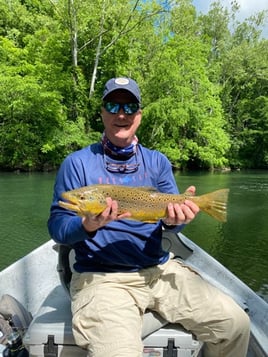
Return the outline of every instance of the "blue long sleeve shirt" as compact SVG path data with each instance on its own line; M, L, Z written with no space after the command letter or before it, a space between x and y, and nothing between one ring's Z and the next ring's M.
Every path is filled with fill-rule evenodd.
M58 243L71 245L75 249L76 259L74 269L79 272L97 272L136 271L151 266L164 263L168 258L168 253L163 251L161 243L162 235L162 222L152 223L145 223L127 219L114 221L99 229L93 234L89 234L83 227L81 218L74 213L59 206L58 202L61 198L61 193L80 187L95 184L108 184L134 186L143 186L153 187L163 193L179 193L172 171L171 165L166 156L157 151L150 150L138 144L138 152L124 163L132 165L138 165L138 170L134 172L111 172L107 170L107 161L114 163L119 162L104 155L101 143L96 143L71 154L64 160L57 174L48 225L50 235Z

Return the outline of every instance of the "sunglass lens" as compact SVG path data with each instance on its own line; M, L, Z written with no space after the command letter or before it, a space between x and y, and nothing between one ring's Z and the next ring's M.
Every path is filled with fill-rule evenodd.
M127 103L129 104L124 104L124 112L127 114L133 114L138 111L139 107L138 103Z
M120 109L120 105L117 103L110 102L106 102L104 105L105 109L110 113L114 114L118 113Z

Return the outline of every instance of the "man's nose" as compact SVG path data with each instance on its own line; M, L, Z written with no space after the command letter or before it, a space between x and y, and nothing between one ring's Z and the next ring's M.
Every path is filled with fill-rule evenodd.
M127 117L126 116L126 115L122 107L119 109L118 116L118 117L123 118Z

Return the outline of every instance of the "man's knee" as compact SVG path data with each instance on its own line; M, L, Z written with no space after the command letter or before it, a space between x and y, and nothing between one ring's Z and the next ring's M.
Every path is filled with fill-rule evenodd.
M250 321L249 317L245 311L241 308L240 308L233 317L233 335L235 336L244 335L249 337L250 331Z
M247 353L249 339L250 333L250 321L248 315L238 306L234 309L229 310L234 310L232 315L226 316L226 319L221 321L217 326L214 326L214 334L213 332L214 339L207 340L205 344L204 353L204 357L216 357L220 356L231 357L245 357Z
M226 316L228 323L225 329L226 329L226 333L230 335L229 337L233 339L234 339L239 336L244 335L249 336L250 330L250 321L249 317L245 311L238 305L234 303L227 307L227 312Z

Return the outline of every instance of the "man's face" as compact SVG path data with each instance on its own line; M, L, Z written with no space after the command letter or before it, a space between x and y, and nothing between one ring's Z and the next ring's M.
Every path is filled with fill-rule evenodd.
M110 113L102 106L101 113L106 135L111 142L115 145L119 147L125 147L131 144L131 143L140 124L142 115L141 109L137 109L139 110L133 114L126 114L122 108L120 108L119 112L115 114ZM129 92L125 90L116 90L109 95L105 98L105 102L111 102L121 104L132 103L136 103L135 97Z

